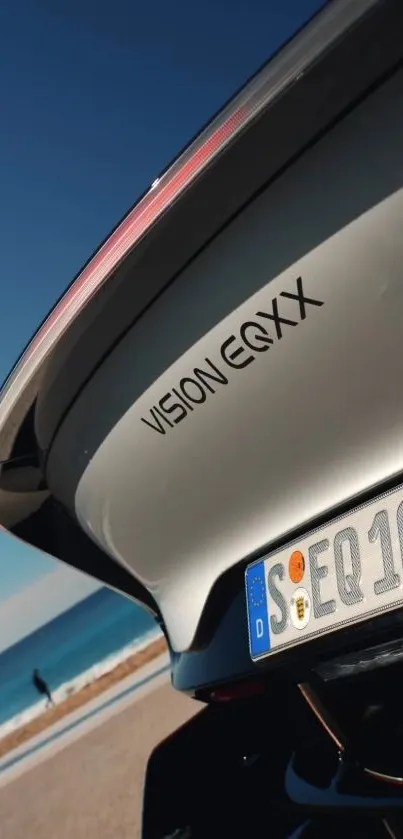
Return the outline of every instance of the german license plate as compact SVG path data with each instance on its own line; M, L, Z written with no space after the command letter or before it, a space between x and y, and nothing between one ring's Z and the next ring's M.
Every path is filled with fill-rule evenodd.
M246 591L250 652L252 659L256 660L398 608L403 605L403 488L399 487L331 522L279 551L249 565L246 571Z

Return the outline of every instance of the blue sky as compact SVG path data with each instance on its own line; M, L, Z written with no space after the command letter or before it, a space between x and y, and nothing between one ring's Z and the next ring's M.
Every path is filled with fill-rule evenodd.
M0 92L1 112L0 153L1 185L0 222L2 327L0 331L0 378L4 378L33 331L86 259L125 212L183 146L289 35L325 2L316 0L206 0L201 4L155 0L137 4L130 0L69 0L65 4L52 0L2 0L0 7ZM37 580L58 570L52 561L0 533L0 605L32 585L36 586L37 599L49 599L49 581L58 586L57 573L48 579L41 595ZM71 573L71 601L87 591L86 584ZM62 570L67 600L70 589Z

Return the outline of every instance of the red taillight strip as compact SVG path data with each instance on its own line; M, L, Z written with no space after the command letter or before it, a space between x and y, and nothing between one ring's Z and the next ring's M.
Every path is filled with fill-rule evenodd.
M290 84L294 81L347 29L380 0L358 0L353 4L348 0L334 0L315 17L313 21L272 60L237 96L171 167L132 210L84 269L53 310L24 352L4 386L0 398L0 423L4 423L21 394L62 335L92 297L111 276L118 266L156 221L205 169L237 134Z
M260 679L251 679L246 681L228 685L213 689L210 693L210 700L218 702L227 702L236 700L247 699L263 695L267 689L266 683Z
M158 191L151 188L145 197L129 214L93 258L48 317L43 326L33 339L28 349L31 354L46 337L66 308L81 302L81 295L84 289L90 293L85 295L85 303L96 289L100 287L117 267L124 257L133 247L161 214L166 210L213 157L244 122L245 118L241 110L234 114L208 138L205 144L199 149L164 183L164 176L161 180L161 187Z

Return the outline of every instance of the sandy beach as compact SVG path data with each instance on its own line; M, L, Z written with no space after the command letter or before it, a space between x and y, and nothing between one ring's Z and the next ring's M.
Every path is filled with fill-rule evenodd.
M157 743L201 708L200 704L175 692L168 682L162 685L150 686L147 696L133 696L128 707L104 721L55 754L50 753L48 757L0 788L0 822L2 839L10 839L54 837L58 839L110 839L111 835L119 839L136 839L140 838L142 792L145 769L148 757Z
M142 650L138 651L109 672L70 696L55 707L51 707L47 711L23 726L11 732L7 736L0 740L0 758L22 744L28 741L74 711L86 704L143 667L146 663L150 662L167 651L167 645L164 638L159 638Z

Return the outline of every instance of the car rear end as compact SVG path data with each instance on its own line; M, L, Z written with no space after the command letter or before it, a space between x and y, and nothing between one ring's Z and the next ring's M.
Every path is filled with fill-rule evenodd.
M392 830L390 811L400 807L399 737L385 734L396 714L394 686L400 664L403 563L403 470L401 364L403 169L403 6L398 2L333 0L259 72L155 183L95 254L38 331L8 379L0 396L0 521L10 532L143 604L155 615L170 644L173 685L209 703L203 718L161 749L150 764L145 809L145 836L163 835L151 820L173 811L178 775L171 778L168 811L153 805L162 775L183 742L182 767L198 743L198 769L188 797L203 812L195 792L210 775L209 800L213 802L219 776L231 775L228 802L240 787L236 822L252 808L255 785L278 787L279 836L302 826L300 816L284 817L290 802L307 809L376 811L379 830ZM224 737L220 761L210 744ZM377 744L368 756L368 739Z

